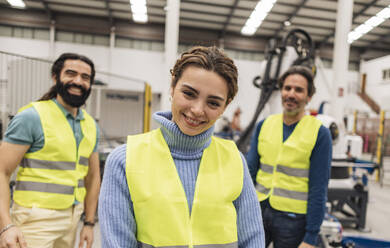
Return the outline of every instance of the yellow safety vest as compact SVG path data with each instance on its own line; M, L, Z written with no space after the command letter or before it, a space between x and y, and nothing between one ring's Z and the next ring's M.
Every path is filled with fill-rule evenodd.
M260 169L257 174L256 181L256 188L259 202L269 198L270 204L273 208L282 211L305 214L307 210L308 186L308 179L310 163L310 157L316 142L321 122L313 116L305 115L299 122L292 133L284 143L283 140L283 114L269 116L263 123L258 139L258 150L260 157Z
M137 226L137 239L140 247L150 248L157 247L171 248L181 247L194 248L192 247L205 248L209 247L232 248L238 247L236 210L232 202L241 194L243 183L243 163L237 148L233 142L213 137L210 145L203 152L196 184L192 210L190 214L185 193L168 146L163 138L160 128L147 133L133 136L128 136L126 158L126 175L129 189L133 203L135 218Z
M21 206L30 207L35 207L51 209L65 209L71 206L75 200L83 203L86 192L84 184L84 178L88 172L89 158L93 151L96 141L96 126L92 117L83 110L84 119L80 121L83 137L77 151L76 141L72 130L64 114L53 100L33 102L22 108L34 107L40 116L44 137L44 147L36 152L26 153L22 161L17 175L15 192L14 193L14 201Z

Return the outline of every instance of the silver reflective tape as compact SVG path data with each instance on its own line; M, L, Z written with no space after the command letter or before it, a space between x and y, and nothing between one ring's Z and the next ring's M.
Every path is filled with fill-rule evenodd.
M233 242L235 243L223 244L218 244L202 245L194 245L194 248L238 248L238 242Z
M143 243L138 241L138 248L187 248L190 246L155 246Z
M262 171L267 173L272 174L274 169L274 167L272 166L267 164L261 163L260 168Z
M77 165L73 162L52 161L49 161L34 159L23 158L23 159L21 163L21 167L27 168L38 169L44 169L63 170L75 170L76 166Z
M79 188L84 187L85 187L84 180L85 179L79 179L78 182L78 186Z
M23 181L17 181L15 190L24 191L36 191L40 192L53 193L66 194L73 195L74 191L74 187L65 185L46 183L37 182Z
M89 159L85 157L81 156L80 156L79 160L79 164L87 166L89 165Z
M309 170L307 169L305 169L293 168L281 165L278 165L276 170L279 172L280 172L289 176L300 177L304 178L308 178L309 174Z
M257 182L255 187L257 191L264 194L268 194L270 190L270 189L265 188L264 186L258 183Z
M278 188L274 188L273 193L273 195L278 196L284 197L297 200L301 200L306 201L308 197L308 193L306 192L302 192L294 191Z

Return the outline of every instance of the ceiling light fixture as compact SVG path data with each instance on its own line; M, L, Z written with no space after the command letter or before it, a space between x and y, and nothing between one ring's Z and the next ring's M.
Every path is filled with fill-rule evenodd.
M260 0L257 4L255 8L248 19L247 20L244 26L241 30L242 35L247 35L249 36L254 35L258 28L266 17L271 9L272 9L276 1L277 0Z
M22 1L24 0L7 0L10 5L14 7L20 8L24 8L26 7L24 2Z
M142 23L146 23L148 20L146 2L146 0L130 0L131 9L132 13L132 17L134 21L135 22Z
M348 37L348 43L350 44L357 40L364 35L369 32L374 28L378 26L382 23L387 19L390 18L390 5L383 9L374 16L373 16L367 20L362 24L355 28L353 31L349 32Z

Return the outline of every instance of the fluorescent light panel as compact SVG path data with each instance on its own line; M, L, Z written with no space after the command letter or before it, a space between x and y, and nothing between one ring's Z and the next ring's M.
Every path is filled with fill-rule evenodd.
M241 30L242 35L249 35L247 36L253 35L266 17L274 5L276 1L277 0L260 0L257 4L255 8L248 19L247 20L244 26Z
M133 14L133 18L134 22L142 23L146 23L148 20L148 18L146 14Z
M373 16L362 24L355 28L353 31L349 32L348 37L348 43L353 43L353 42L372 30L374 28L378 26L382 23L387 19L390 18L390 5L389 5L374 16Z
M8 2L11 6L21 8L25 8L25 2L24 4L23 0L7 0Z
M134 22L145 23L148 21L147 10L146 4L146 0L130 0L132 15Z

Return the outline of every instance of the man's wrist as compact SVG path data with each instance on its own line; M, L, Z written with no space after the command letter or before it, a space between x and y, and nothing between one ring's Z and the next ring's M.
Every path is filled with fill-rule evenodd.
M13 224L11 223L3 227L0 231L0 236L5 232L16 225Z
M317 242L318 236L318 232L312 232L306 231L303 241L304 242L311 245L315 245Z
M84 221L84 226L89 226L94 227L95 223L91 221Z

